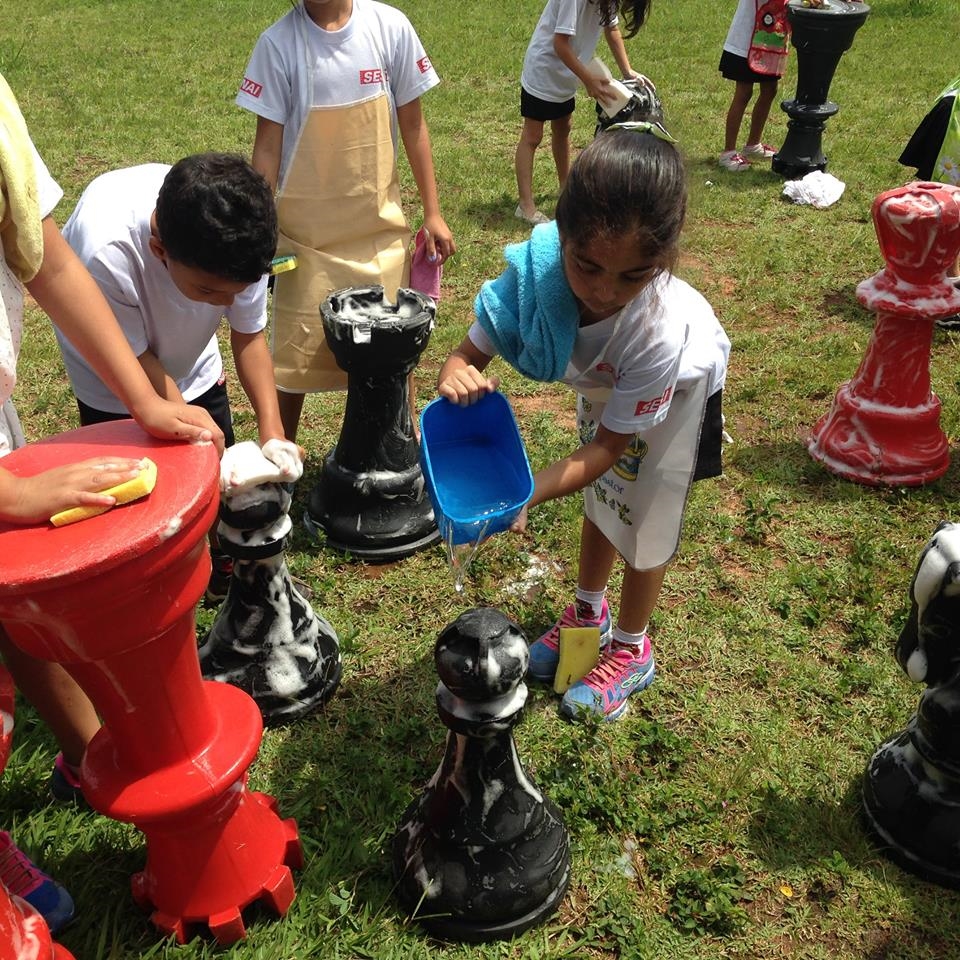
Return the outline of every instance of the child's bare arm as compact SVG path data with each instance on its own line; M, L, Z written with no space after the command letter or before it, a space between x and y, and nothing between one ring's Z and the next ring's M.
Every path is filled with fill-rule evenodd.
M496 390L499 385L499 378L495 377L487 378L482 372L492 358L478 350L469 338L465 337L461 343L451 354L443 365L438 376L438 393L454 403L467 406L475 402L487 393Z
M269 439L285 439L278 405L272 361L266 339L262 332L246 334L231 329L231 346L238 377L254 410L257 420L260 445L265 444Z
M255 138L252 154L251 165L267 180L274 192L277 190L282 150L283 134L284 128L282 124L258 116Z
M85 461L66 465L29 477L19 477L0 467L0 520L16 523L32 523L46 520L58 512L77 506L113 506L115 498L97 492L122 483L137 476L141 470L139 460L124 458L111 458L102 456Z
M613 94L609 87L609 81L591 73L574 52L570 35L557 33L553 37L553 47L558 57L564 64L583 84L588 94L596 100L603 101L610 100Z
M441 263L448 259L457 251L452 234L441 213L428 128L423 116L419 97L397 109L398 123L405 150L419 193L424 213L424 226L427 232L427 250L429 257L438 256Z

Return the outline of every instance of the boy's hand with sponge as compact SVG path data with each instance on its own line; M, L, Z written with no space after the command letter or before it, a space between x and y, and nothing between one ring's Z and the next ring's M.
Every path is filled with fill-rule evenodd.
M88 460L62 466L31 476L19 477L0 467L0 520L16 523L32 523L47 520L56 514L74 507L99 507L101 512L115 505L117 500L110 489L140 477L143 468L141 460L123 457L111 458L101 456Z

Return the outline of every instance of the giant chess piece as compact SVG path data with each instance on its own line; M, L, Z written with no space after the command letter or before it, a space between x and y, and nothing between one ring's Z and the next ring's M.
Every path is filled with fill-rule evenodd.
M838 387L831 409L816 423L807 446L811 455L831 471L847 479L873 485L907 486L925 484L943 475L949 467L949 446L940 424L940 400L931 389L929 363L935 320L960 311L960 293L946 277L960 249L960 187L928 182L916 182L877 195L871 210L885 267L856 286L859 301L878 315L865 355L852 379Z
M960 523L942 523L924 548L910 587L911 609L896 646L896 659L912 681L928 684L906 729L885 741L870 760L863 785L863 800L867 824L883 845L889 856L905 869L947 887L960 887Z
M313 534L323 533L328 546L372 562L397 560L438 541L439 535L421 470L418 444L411 415L408 379L429 340L437 305L426 295L404 288L397 289L397 303L386 302L382 285L342 289L331 294L320 307L327 342L339 366L348 374L348 388L342 428L336 447L325 458L320 480L310 493L304 522Z
M289 513L293 483L276 482L282 471L251 441L228 448L221 463L221 501L218 530L220 548L235 560L228 594L198 653L204 678L232 684L247 692L257 704L267 726L296 720L319 708L334 692L339 683L342 667L337 636L330 623L315 613L307 599L294 587L285 560L285 543L292 526Z
M528 665L528 647L521 631L497 609L470 609L440 633L434 652L440 681L436 696L439 715L449 730L444 758L422 796L407 808L392 846L398 898L428 931L444 939L473 942L507 939L541 922L558 908L569 882L569 840L558 811L529 780L517 755L511 728L519 721L528 691L522 681Z
M157 485L148 497L68 526L0 524L4 563L0 586L0 620L13 643L32 656L62 664L89 697L104 722L86 749L79 775L84 796L94 811L140 829L146 840L146 864L131 879L133 897L162 932L184 942L202 925L223 945L245 937L244 911L259 902L283 915L295 897L292 869L303 865L296 823L279 818L275 799L247 788L247 773L261 742L263 722L255 701L233 685L202 681L197 655L195 607L208 582L211 566L206 537L217 515L218 457L211 444L168 443L148 436L131 420L87 426L25 446L4 457L4 467L19 476L31 476L61 465L97 457L112 458L120 449L132 457L149 457L157 466Z
M799 0L789 0L786 9L791 28L791 41L797 53L797 83L795 99L781 102L781 107L789 116L787 135L782 146L772 159L772 171L790 178L801 177L815 170L825 170L828 161L822 150L822 138L827 120L839 111L838 104L828 99L829 87L843 53L851 47L856 33L871 11L866 3L847 0L826 0L822 7L807 7Z

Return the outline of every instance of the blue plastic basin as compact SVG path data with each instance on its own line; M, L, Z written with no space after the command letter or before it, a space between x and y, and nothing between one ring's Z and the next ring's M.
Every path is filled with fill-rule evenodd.
M439 530L445 541L455 544L471 543L509 528L533 493L533 478L525 448L510 404L502 393L491 392L470 406L459 406L441 397L430 402L421 412L421 463L427 490L433 506Z

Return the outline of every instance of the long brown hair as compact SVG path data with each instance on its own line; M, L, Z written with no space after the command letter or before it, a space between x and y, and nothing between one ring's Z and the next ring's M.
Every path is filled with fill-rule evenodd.
M626 31L622 31L627 39L636 34L645 21L649 13L651 5L651 0L590 0L595 2L600 11L602 24L606 26L617 16L622 19L626 27Z

